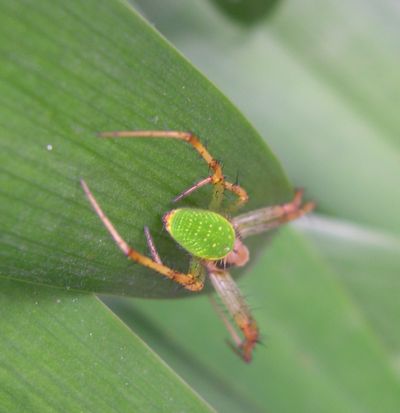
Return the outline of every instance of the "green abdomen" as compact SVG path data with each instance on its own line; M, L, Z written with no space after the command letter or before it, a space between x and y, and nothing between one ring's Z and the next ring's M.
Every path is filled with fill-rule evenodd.
M173 210L164 215L163 220L167 230L175 241L193 255L203 259L214 260L222 259L233 249L235 238L235 232L231 223L220 214L206 210L187 208L183 208Z

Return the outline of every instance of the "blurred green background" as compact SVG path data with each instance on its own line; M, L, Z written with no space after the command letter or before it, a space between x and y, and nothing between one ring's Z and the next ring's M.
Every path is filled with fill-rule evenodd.
M87 411L203 411L238 412L397 412L400 407L400 334L398 330L400 281L399 155L400 51L400 10L394 1L351 0L347 2L299 0L261 1L140 0L130 3L183 54L184 58L135 15L124 2L112 1L12 3L2 0L0 22L2 65L0 69L2 192L2 249L0 394L5 411ZM156 300L102 296L107 308L93 296L76 290L143 296L179 296L175 287L124 261L89 209L76 181L83 173L126 237L144 251L143 223L151 225L162 255L177 265L184 258L161 231L159 220L173 196L203 173L205 168L181 146L105 143L93 145L90 139L96 130L131 128L192 128L208 138L211 150L223 159L228 175L238 173L251 194L249 209L290 198L290 187L278 163L245 120L186 59L203 72L246 116L278 158L294 186L303 186L318 205L316 214L280 231L266 247L263 237L252 241L254 260L239 282L251 305L264 337L251 365L244 365L224 344L227 334L204 295L183 300ZM187 202L201 206L204 193Z

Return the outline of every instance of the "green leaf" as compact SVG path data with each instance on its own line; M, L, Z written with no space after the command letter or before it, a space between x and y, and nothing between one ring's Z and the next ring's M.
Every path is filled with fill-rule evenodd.
M123 411L148 412L209 412L214 411L192 391L137 337L106 307L95 296L37 286L1 279L0 284L1 317L0 322L0 345L2 349L0 356L0 390L1 410L5 412L100 412Z
M84 198L77 180L84 177L122 234L140 250L146 251L142 227L150 224L160 250L168 263L185 266L174 246L161 231L160 215L171 207L169 200L205 173L208 168L188 148L175 142L116 142L95 140L95 131L129 128L192 129L205 138L211 151L223 162L232 180L237 172L252 197L248 209L289 198L291 190L276 161L239 113L169 45L121 2L113 1L0 2L1 59L0 74L1 239L2 245L1 275L63 287L146 296L177 296L176 287L124 260ZM310 189L322 210L347 219L379 226L390 232L399 231L397 128L397 48L398 14L392 2L326 2L323 9L308 0L284 2L272 21L249 33L228 24L207 2L145 1L142 6L150 19L234 99L272 144L297 184ZM190 300L107 300L108 304L198 391L222 412L311 411L395 412L400 404L398 314L398 249L389 250L326 237L312 244L290 230L285 230L241 282L260 325L266 347L258 346L253 364L246 366L224 344L227 334L203 295ZM149 411L149 402L170 397L169 411L206 409L204 405L108 311L92 296L1 280L1 310L0 398L9 411L26 411L27 400L40 412L68 406L69 410L126 410ZM137 394L126 392L118 372L138 384L147 370L154 373ZM209 191L202 191L185 204L204 206L209 202ZM118 359L125 344L127 360ZM74 313L77 297L82 306Z
M142 228L147 224L152 231L161 256L165 262L183 271L187 270L187 258L162 230L161 216L171 208L171 199L208 173L208 167L190 147L180 142L134 140L101 140L96 138L97 131L129 129L193 130L206 142L210 151L223 162L225 174L233 180L238 174L251 199L248 209L291 198L290 187L276 159L240 113L203 77L125 3L118 1L41 1L1 2L0 25L2 64L0 68L0 120L2 185L1 194L1 219L2 247L1 276L37 283L81 290L153 297L183 295L176 285L125 259L91 208L79 184L79 178L84 178L102 206L124 238L139 250L148 253ZM205 189L182 204L207 207L211 190Z

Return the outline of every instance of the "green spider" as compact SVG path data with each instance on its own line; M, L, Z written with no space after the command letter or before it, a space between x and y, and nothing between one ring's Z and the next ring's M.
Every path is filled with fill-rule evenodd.
M246 237L273 229L287 222L300 217L314 208L314 202L302 203L302 191L297 191L293 199L290 203L262 208L251 212L239 215L231 219L229 215L248 201L247 192L241 187L226 180L223 173L221 164L211 155L201 142L199 138L192 133L177 131L139 131L118 131L101 133L99 137L108 138L167 138L180 140L189 143L204 159L213 173L178 195L174 200L174 203L189 195L202 186L210 184L214 187L209 209L179 208L167 212L163 217L163 223L170 236L191 255L188 273L182 273L163 264L158 254L149 230L146 226L144 230L151 257L147 257L128 245L119 234L100 207L85 181L81 180L82 187L91 205L118 246L128 258L165 276L189 290L194 292L202 290L207 275L242 335L242 337L217 306L216 308L235 343L230 345L245 362L251 362L253 349L259 340L259 329L240 291L227 270L231 267L242 267L249 261L249 252L243 241ZM237 200L224 212L220 212L225 189L237 195Z

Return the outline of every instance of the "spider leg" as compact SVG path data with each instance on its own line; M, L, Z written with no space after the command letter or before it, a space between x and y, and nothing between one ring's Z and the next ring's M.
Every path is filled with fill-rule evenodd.
M129 246L126 242L120 235L111 222L102 210L89 188L84 180L81 180L81 185L91 205L102 222L118 246L127 257L141 265L149 268L184 286L187 289L193 291L199 291L203 288L204 282L201 273L190 272L186 274L176 271L165 265L140 253L136 250Z
M193 186L187 189L181 193L173 199L173 202L177 202L186 197L192 193L196 190L212 182L212 177L210 176L208 177L203 179L194 184Z
M230 212L239 209L242 205L248 201L248 197L247 193L243 188L236 184L224 180L223 184L223 188L232 192L236 194L238 198L235 202L229 209ZM192 186L181 193L173 199L173 202L177 202L186 197L201 187L205 186L207 184L212 183L212 175L199 181ZM221 203L218 199L220 193L218 192L216 195L214 192L213 200L210 205L210 209L216 209L215 206L213 208L213 201L216 206Z
M146 225L144 228L144 231L148 247L153 260L159 264L162 264L162 262L160 258L149 229Z
M217 301L210 295L209 298L210 302L214 309L217 314L220 318L224 324L230 335L236 347L236 348L240 347L242 340L241 338L228 318L224 313Z
M218 210L222 202L224 191L225 189L232 192L237 195L238 199L234 205L235 209L243 205L248 200L248 196L245 190L238 185L226 181L223 174L221 163L213 157L197 136L191 132L177 131L140 130L134 131L117 131L103 132L99 134L101 138L160 138L177 139L189 143L198 152L208 165L213 172L211 176L197 183L176 197L175 200L179 200L195 191L197 189L209 183L214 185L214 191L210 209Z
M235 203L229 208L231 212L236 210L240 208L247 202L249 198L247 192L240 186L227 181L225 181L224 184L225 189L226 189L236 194L238 198L237 199Z
M244 361L251 362L253 349L259 340L259 331L256 323L252 316L249 308L239 290L236 284L228 272L209 268L209 277L215 289L237 326L241 331L243 335L243 340L239 337L231 323L226 319L225 314L221 317L229 332L234 342L230 344L233 349ZM220 309L217 313L221 315Z
M295 193L293 200L288 203L263 208L243 214L235 217L232 222L238 233L243 238L260 233L265 232L280 226L290 221L297 219L310 212L315 208L315 202L310 202L302 203L303 190L299 189Z

